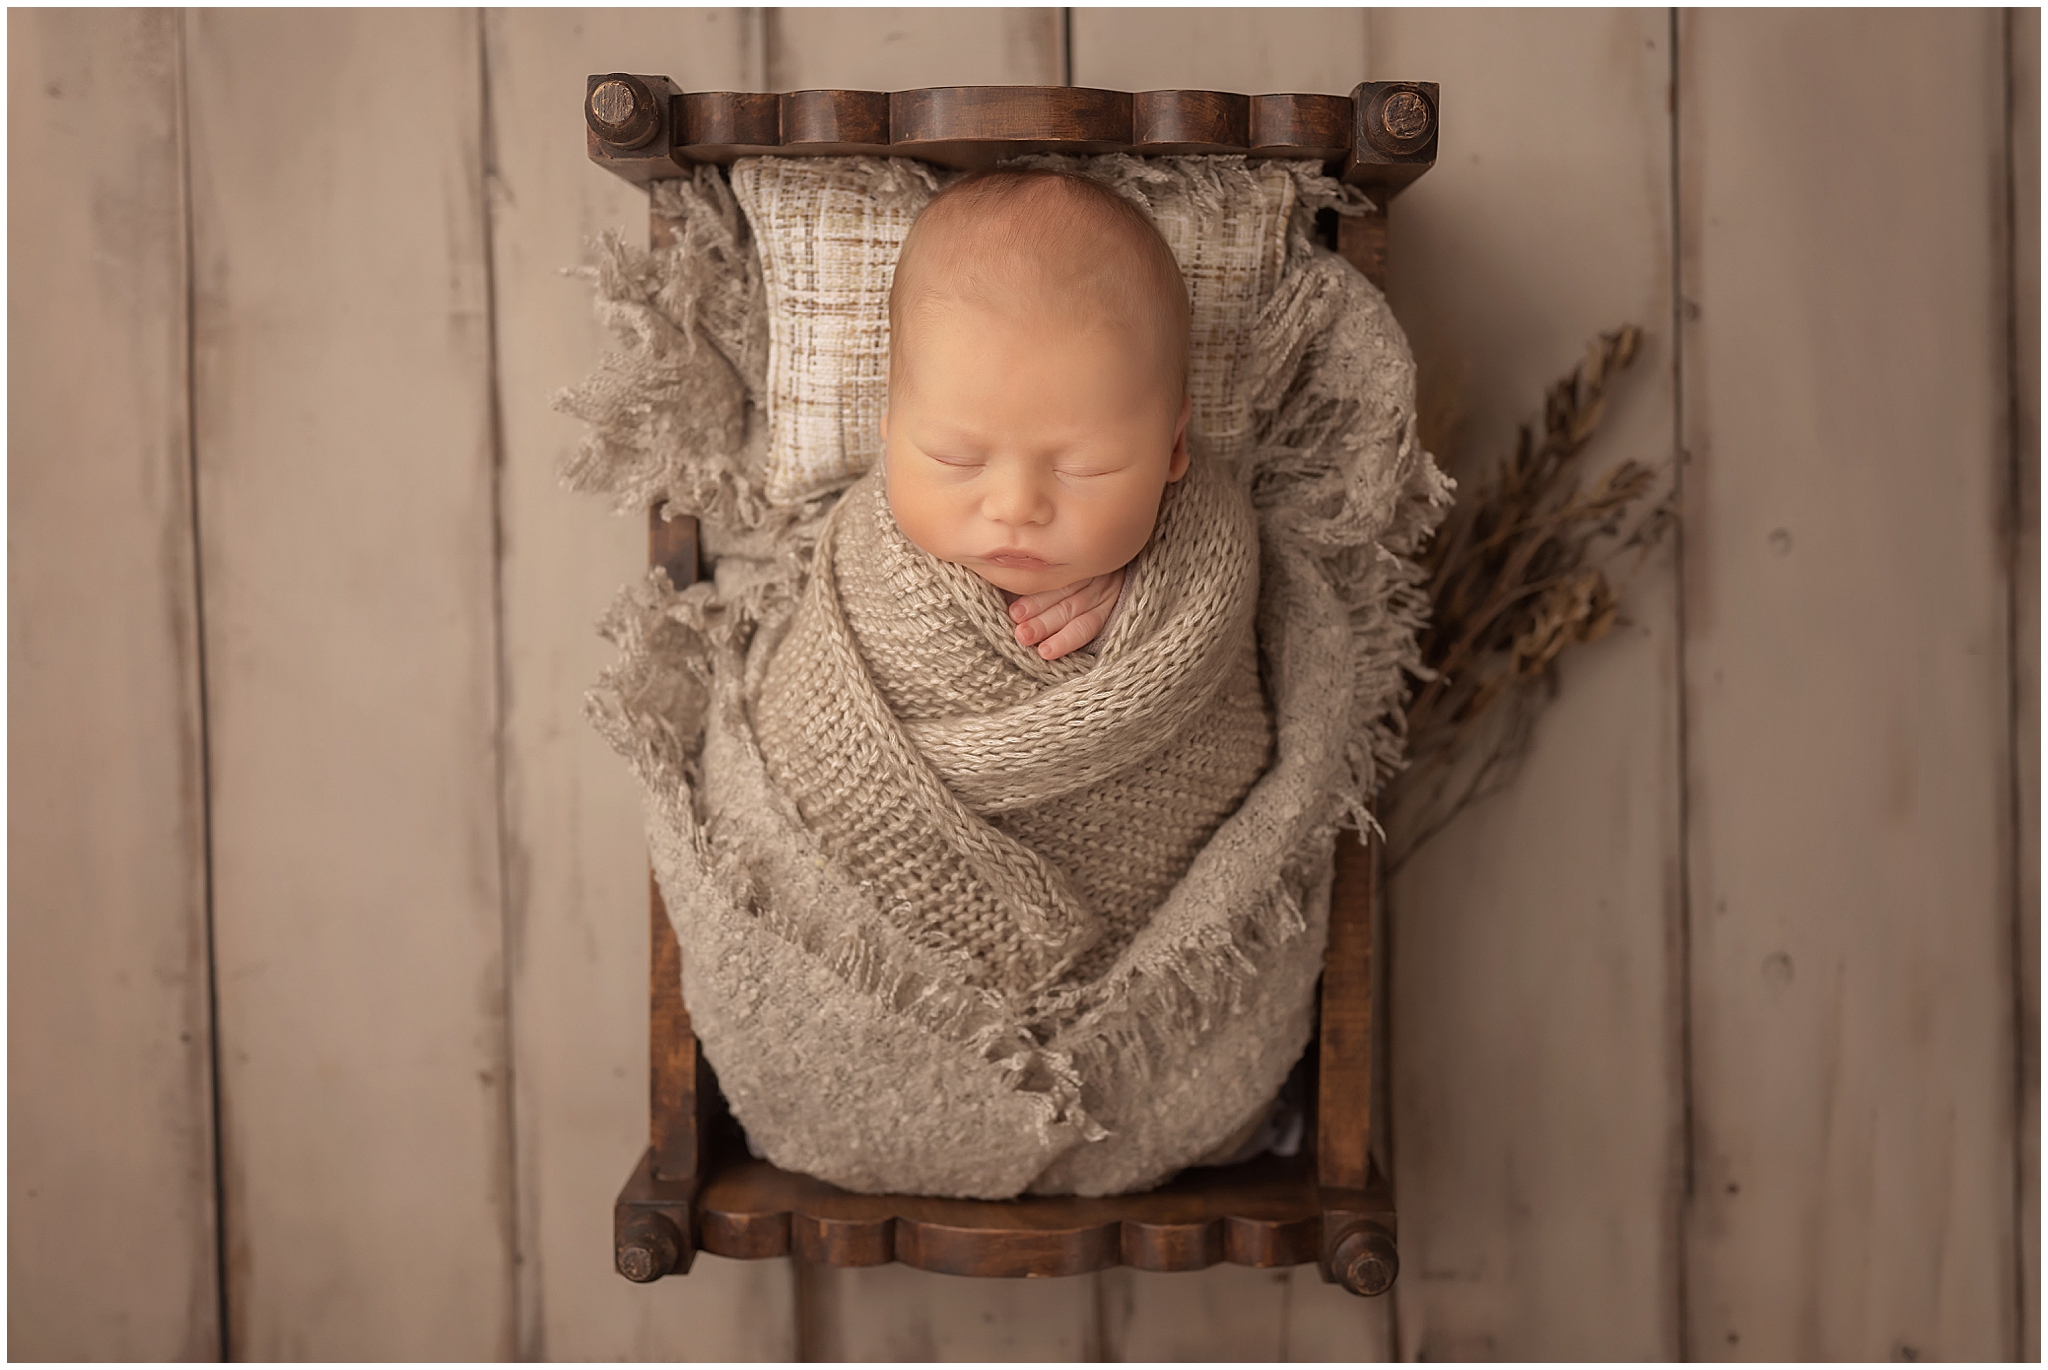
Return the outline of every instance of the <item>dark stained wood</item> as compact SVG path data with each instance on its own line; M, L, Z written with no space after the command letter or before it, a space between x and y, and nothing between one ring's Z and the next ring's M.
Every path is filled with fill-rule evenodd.
M708 1130L702 1077L706 1071L680 990L681 955L657 884L650 874L650 1142L659 1178L690 1182L702 1173Z
M727 163L739 156L781 152L781 96L768 93L705 92L682 94L676 103L676 122L679 126L676 157L667 175L678 175L683 161Z
M651 140L664 125L664 109L668 96L665 91L658 97L646 83L629 74L615 74L599 79L594 77L586 98L586 115L588 126L608 147L633 151Z
M1389 1187L1375 1165L1369 1168L1366 1186L1356 1189L1323 1188L1319 1197L1322 1210L1320 1269L1325 1281L1335 1283L1360 1296L1375 1296L1389 1291L1398 1273L1397 1220Z
M650 1140L658 1177L691 1182L702 1172L708 1101L700 1085L708 1068L702 1060L681 993L681 954L658 887L650 872ZM697 524L693 518L664 519L660 509L649 509L648 565L663 569L673 585L680 589L698 579ZM657 241L667 229L664 222L656 218L652 232Z
M1329 933L1321 990L1316 1157L1318 1180L1325 1189L1364 1191L1368 1185L1372 1084L1372 938L1373 866L1370 849L1349 834L1340 834L1329 918Z
M1377 1224L1360 1223L1345 1230L1333 1246L1328 1261L1334 1280L1352 1293L1369 1297L1386 1293L1392 1287L1399 1268L1398 1254L1392 1236Z
M801 1259L814 1263L841 1266L866 1266L886 1264L897 1259L894 1218L884 1217L823 1217L807 1213L793 1214L790 1223L795 1250Z
M1327 162L1343 157L1349 150L1354 122L1351 97L1307 94L1272 94L1249 97L1249 144L1254 155L1286 157L1317 157Z
M585 105L587 153L591 160L631 182L642 183L679 174L674 154L676 129L672 108L681 91L667 76L614 73L588 76ZM638 114L619 127L612 127L608 114L616 108L614 87L631 82ZM647 103L640 106L640 91L647 92Z
M1387 194L1394 194L1428 170L1436 159L1438 143L1438 88L1435 82L1365 82L1355 88L1351 99L1352 128L1340 178L1350 184L1380 188Z
M1120 1253L1123 1264L1149 1271L1172 1271L1201 1269L1225 1260L1228 1243L1226 1224L1217 1222L1150 1222L1126 1218L1121 1224ZM1241 1263L1258 1264L1254 1260Z
M891 94L891 153L957 168L988 167L1005 158L1041 153L1092 154L1126 150L1132 139L1132 97L1129 93L1066 87L987 87L939 87Z
M1223 1261L1261 1267L1287 1266L1319 1259L1325 1222L1317 1187L1307 1160L1264 1157L1239 1166L1190 1170L1160 1190L1115 1198L1031 1197L999 1202L853 1194L760 1161L732 1159L720 1165L698 1193L696 1241L706 1252L754 1260L794 1253L813 1263L847 1266L900 1262L939 1273L1003 1277L1072 1275L1123 1264L1152 1271L1196 1270Z
M1384 207L1376 204L1374 211L1365 214L1338 216L1336 250L1378 287L1385 290L1388 259L1388 218Z
M790 92L781 97L781 146L787 153L807 155L890 155L890 97L883 92L832 90Z
M689 1270L695 1250L690 1202L708 1165L711 1141L723 1110L722 1100L695 1038L681 992L681 955L658 884L649 872L650 961L650 1146L614 1205L615 1263L620 1274L638 1283ZM678 589L698 578L697 527L694 518L663 519L659 509L649 509L648 565L662 568ZM651 240L661 247L671 232L666 220L651 218Z
M900 146L961 140L1126 146L1131 142L1133 97L1130 93L1072 87L965 86L922 89L894 93L889 96L891 143Z
M1250 98L1220 91L1142 91L1132 97L1132 151L1144 155L1171 155L1213 153L1245 153L1250 147Z
M635 182L676 175L694 161L726 164L743 155L900 155L952 168L976 168L1030 153L1173 155L1195 153L1243 153L1264 157L1314 158L1348 182L1394 194L1434 162L1436 144L1436 86L1430 83L1366 82L1352 96L1282 93L1249 96L1225 92L1168 90L1136 93L1069 87L980 86L930 88L896 92L817 90L788 93L680 92L664 77L590 76L586 107L590 158ZM640 123L623 124L621 110L640 107L613 88L600 100L599 86L632 80L670 97L659 129L634 147L621 141L644 136Z
M648 1149L614 1203L615 1265L621 1275L640 1284L672 1274L686 1274L694 1261L695 1248L692 1238L691 1201L696 1187L690 1182L662 1178L655 1173L653 1148Z
M1047 1230L1020 1227L991 1233L985 1226L954 1226L903 1218L896 1221L896 1259L917 1269L952 1274L1004 1277L1050 1277L1094 1271L1121 1263L1121 1224L1113 1221L1066 1224Z
M649 509L649 566L665 569L673 586L681 588L693 583L699 578L698 557L698 530L696 520L688 516L665 520L660 509Z
M1412 151L1424 139L1433 127L1434 113L1418 92L1411 90L1398 90L1390 93L1376 108L1377 117L1372 126L1384 133L1386 140L1384 145L1378 135L1373 137L1374 144L1392 152Z

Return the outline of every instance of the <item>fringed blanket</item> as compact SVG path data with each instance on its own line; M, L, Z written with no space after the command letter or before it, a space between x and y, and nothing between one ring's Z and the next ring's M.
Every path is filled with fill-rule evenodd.
M1146 1187L1207 1156L1259 1119L1308 1040L1338 826L1367 826L1366 801L1399 755L1398 705L1424 603L1411 557L1440 514L1448 487L1414 438L1412 361L1377 289L1309 238L1308 211L1343 196L1309 171L1291 171L1303 189L1283 268L1249 332L1239 382L1254 434L1231 453L1200 447L1128 578L1124 604L1095 648L1048 664L1014 642L999 593L905 542L872 475L838 499L777 511L760 496L758 424L745 445L679 452L664 472L649 460L649 428L680 423L661 397L719 385L758 395L757 322L689 307L695 298L750 298L745 279L691 280L707 254L744 273L744 253L702 254L706 238L743 243L744 227L716 176L657 193L700 254L652 259L613 245L599 280L634 349L574 399L599 428L582 461L583 484L615 491L660 489L706 519L721 554L714 581L676 591L660 576L627 590L605 625L623 654L592 699L595 721L643 779L655 868L681 943L691 1019L737 1117L772 1161L852 1189L1000 1198L1027 1191L1108 1194ZM1220 193L1243 165L1098 159L1092 170L1134 197Z

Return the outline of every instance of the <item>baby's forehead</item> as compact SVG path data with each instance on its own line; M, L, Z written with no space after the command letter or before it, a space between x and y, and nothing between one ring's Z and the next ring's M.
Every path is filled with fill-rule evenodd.
M1132 224L1055 189L993 201L933 205L899 260L892 312L897 325L910 325L963 303L1011 313L1027 313L1075 332L1139 325L1153 326L1174 311L1174 296L1185 296L1179 279L1169 279L1147 255L1149 226Z
M935 276L959 276L998 266L1034 278L1043 286L1062 279L1088 275L1120 258L1123 266L1137 265L1150 253L1156 233L1108 191L1085 186L1074 177L1026 178L997 193L974 193L970 190L938 198L920 217L902 253L902 263Z

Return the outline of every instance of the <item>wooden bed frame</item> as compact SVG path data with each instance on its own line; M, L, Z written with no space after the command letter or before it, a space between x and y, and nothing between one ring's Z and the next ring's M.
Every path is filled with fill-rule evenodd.
M1317 1261L1325 1277L1360 1295L1384 1294L1398 1274L1395 1207L1370 1150L1374 1071L1374 852L1340 836L1316 1035L1305 1060L1310 1122L1300 1155L1189 1171L1153 1192L1103 1199L1031 1197L999 1202L853 1194L750 1158L694 1036L680 990L680 953L657 888L651 886L651 1143L614 1205L617 1269L640 1283L688 1271L696 1250L747 1260L783 1256L847 1267L897 1262L948 1274L1010 1277L1075 1275L1119 1264L1157 1272L1199 1269L1221 1261L1266 1268ZM683 92L665 76L608 74L589 77L584 107L591 160L638 184L751 155L874 155L911 157L959 169L1030 153L1231 154L1318 159L1331 174L1375 193L1375 214L1323 218L1330 244L1376 283L1385 286L1386 200L1430 168L1437 152L1437 85L1368 81L1346 96L1166 91L1132 93L1065 87L953 87L888 93L834 90L772 94ZM696 524L649 514L650 559L680 587L699 578Z

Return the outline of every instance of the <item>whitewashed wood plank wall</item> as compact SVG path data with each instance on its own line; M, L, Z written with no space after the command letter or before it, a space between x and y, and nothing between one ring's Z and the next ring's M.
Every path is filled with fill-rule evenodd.
M731 1359L2037 1358L2039 11L1854 14L1346 10L14 11L9 14L10 1350L16 1357ZM1400 872L1391 889L1392 1157L1405 1268L1392 1300L1353 1301L1302 1270L1005 1282L702 1259L689 1277L641 1289L610 1272L610 1200L645 1137L645 869L632 782L580 718L580 695L609 655L589 625L643 558L642 530L555 486L576 426L546 407L604 348L573 266L598 230L645 231L645 196L586 164L578 105L587 71L664 71L691 89L1030 83L1344 92L1365 77L1440 80L1446 113L1440 165L1394 205L1391 287L1461 474L1483 471L1592 333L1632 320L1649 343L1609 414L1600 453L1666 463L1683 495L1683 531L1631 586L1626 628L1570 660L1524 776Z
M9 14L8 531L8 1072L9 1352L18 1359L211 1358L220 1346L206 912L205 752L188 397L185 141L179 19L174 12L16 10Z

